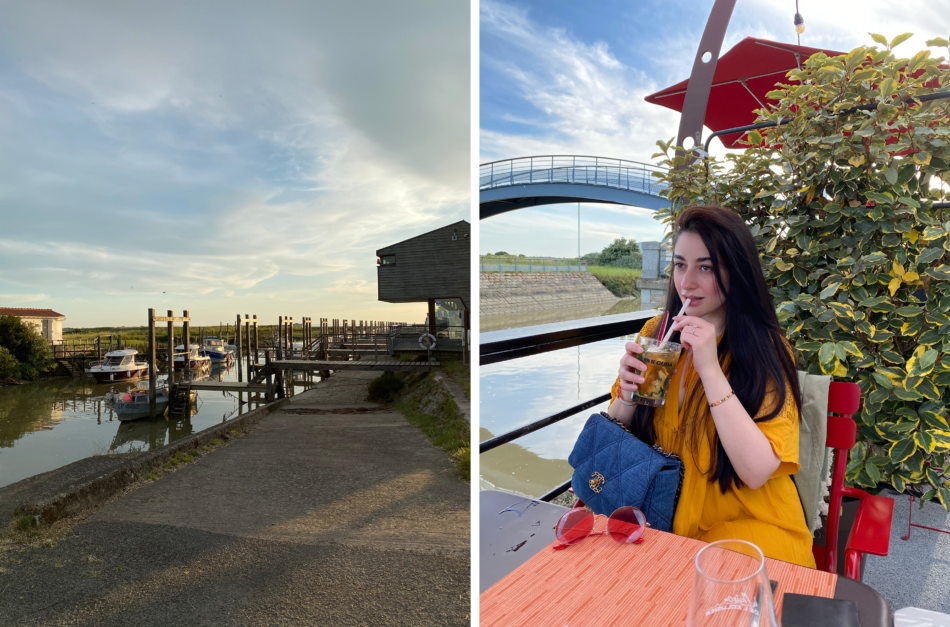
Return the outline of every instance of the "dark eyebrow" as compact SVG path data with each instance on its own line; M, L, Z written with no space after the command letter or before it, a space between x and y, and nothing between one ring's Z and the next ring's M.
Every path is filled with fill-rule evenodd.
M705 257L703 258L699 258L695 261L700 262L707 261L711 261L711 257ZM681 261L686 261L686 260L683 256L676 254L675 253L674 258L674 259L683 260Z

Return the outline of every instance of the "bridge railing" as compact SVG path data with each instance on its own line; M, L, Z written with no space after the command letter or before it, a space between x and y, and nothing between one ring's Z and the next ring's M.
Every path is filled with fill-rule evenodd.
M550 155L515 158L480 165L480 190L517 185L550 183L583 184L629 190L657 196L666 185L658 182L653 173L665 172L665 168L650 164L618 159L587 156L561 155Z

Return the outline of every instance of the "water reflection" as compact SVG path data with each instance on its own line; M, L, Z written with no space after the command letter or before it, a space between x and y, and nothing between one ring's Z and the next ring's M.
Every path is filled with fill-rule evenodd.
M616 338L595 343L480 367L480 439L484 440L608 392L616 377L626 338ZM590 414L606 408L605 403L499 447L480 456L480 486L484 489L500 489L537 497L571 478L571 469L566 460L580 431Z
M614 302L600 303L578 307L552 309L515 314L508 314L501 316L481 316L479 321L480 327L480 332L486 332L573 320L640 311L640 301L639 297L618 300Z
M159 417L153 421L147 418L125 422L119 420L107 396L112 389L121 394L133 388L138 382L97 384L93 379L60 378L24 384L0 387L0 487L93 455L149 451L252 410L263 402L263 394L258 392L200 391L189 416L176 418ZM237 381L237 367L222 364L198 374L197 380ZM319 377L297 375L286 378L288 394L301 392L319 381Z

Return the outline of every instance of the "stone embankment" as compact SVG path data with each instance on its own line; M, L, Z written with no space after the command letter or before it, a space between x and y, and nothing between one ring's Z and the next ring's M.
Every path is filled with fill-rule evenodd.
M601 303L614 303L619 300L594 276L586 272L566 272L562 273L480 273L480 313L482 317L525 313L545 310L585 306Z

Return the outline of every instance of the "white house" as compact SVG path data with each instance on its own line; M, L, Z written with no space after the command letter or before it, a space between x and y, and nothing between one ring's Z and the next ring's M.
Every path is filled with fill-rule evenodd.
M25 323L31 324L35 327L49 340L58 343L62 342L62 335L63 323L65 316L50 309L16 308L0 307L0 315L10 315L18 317Z

